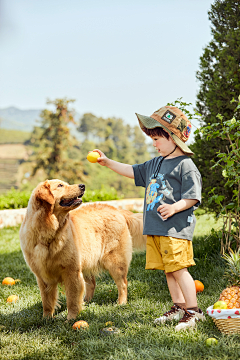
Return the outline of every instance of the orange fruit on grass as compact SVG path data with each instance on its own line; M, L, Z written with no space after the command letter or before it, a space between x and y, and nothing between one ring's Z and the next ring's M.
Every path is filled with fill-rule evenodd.
M3 285L10 285L11 286L15 284L15 280L14 279L10 277L7 277L3 279L2 284Z
M14 302L14 304L17 300L18 302L19 297L16 295L11 295L7 298L7 302L10 303Z
M198 280L196 280L194 281L196 290L197 294L198 292L202 292L204 290L204 286L202 282Z
M82 320L75 322L72 327L76 330L77 329L84 328L82 329L87 328L89 327L89 326L87 322Z

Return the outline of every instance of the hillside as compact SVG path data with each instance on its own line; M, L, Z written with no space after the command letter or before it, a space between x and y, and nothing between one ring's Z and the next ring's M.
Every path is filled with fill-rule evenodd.
M18 180L18 175L19 165L22 160L27 160L28 156L26 147L22 144L0 144L0 193L5 192L13 187L17 189L19 185Z
M39 117L39 115L41 111L40 109L26 110L22 110L12 106L13 107L3 108L5 109L0 109L0 122L1 128L8 129L17 130L28 131L32 131L34 125L38 125L36 121Z
M39 116L42 110L41 109L23 110L12 106L7 108L0 109L0 140L3 129L10 130L19 130L23 132L31 132L34 126L39 126L39 120L40 120ZM79 140L81 140L81 135L76 129L76 125L75 127L72 123L69 127L72 134L74 136ZM79 123L80 114L76 112L74 117L77 124ZM0 143L5 143L1 141ZM10 141L5 141L8 142Z
M28 132L19 130L1 129L0 127L0 144L21 144L28 140L30 136L30 132Z

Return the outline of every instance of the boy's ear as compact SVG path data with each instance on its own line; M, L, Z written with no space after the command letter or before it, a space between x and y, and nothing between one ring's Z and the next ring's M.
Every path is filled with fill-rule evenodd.
M36 198L37 200L41 200L46 202L51 205L52 205L56 202L55 201L54 197L50 189L50 183L47 179L40 187L37 192L36 194Z

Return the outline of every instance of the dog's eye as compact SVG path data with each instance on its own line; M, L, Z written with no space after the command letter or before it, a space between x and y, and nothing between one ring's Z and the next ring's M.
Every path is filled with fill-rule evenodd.
M58 187L63 187L65 185L61 184L58 184Z

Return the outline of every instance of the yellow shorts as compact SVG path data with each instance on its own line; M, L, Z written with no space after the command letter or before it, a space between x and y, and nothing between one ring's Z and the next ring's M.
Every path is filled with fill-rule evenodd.
M193 258L193 252L192 241L170 237L162 236L155 236L147 235L146 252L146 265L145 269L156 269L163 270L167 273L172 272L188 267L195 265Z

